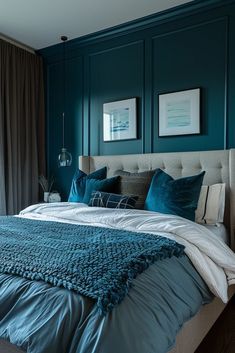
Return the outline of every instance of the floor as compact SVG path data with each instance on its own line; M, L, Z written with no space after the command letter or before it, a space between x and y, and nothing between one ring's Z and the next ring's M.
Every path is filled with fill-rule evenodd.
M235 353L235 294L230 301L226 308L202 342L198 348L194 353Z

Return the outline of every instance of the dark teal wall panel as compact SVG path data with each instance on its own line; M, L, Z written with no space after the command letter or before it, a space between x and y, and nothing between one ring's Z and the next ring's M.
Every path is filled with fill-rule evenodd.
M66 75L67 79L66 112L66 147L73 153L73 164L71 168L58 169L56 161L61 145L61 115L63 110L61 44L39 51L43 55L47 71L48 171L56 176L58 190L67 196L72 176L77 166L78 155L116 154L215 149L235 148L235 23L235 1L229 0L222 1L214 0L197 1L178 8L125 25L82 38L75 39L67 43ZM201 135L162 138L158 137L158 94L162 93L187 89L201 87ZM138 139L130 141L103 142L102 111L103 103L135 97L138 101Z
M56 178L55 187L61 192L62 196L67 195L70 187L72 175L78 164L78 155L82 154L83 138L83 123L82 119L83 115L83 71L82 58L78 56L78 58L66 60L66 81L65 106L63 103L63 83L62 78L63 68L61 62L48 66L48 79L50 83L48 91L48 105L49 117L47 126L49 155L48 162L48 172ZM64 168L58 168L57 163L57 158L62 146L62 112L65 111L65 146L72 154L73 158L72 167Z
M153 86L154 94L153 109L154 113L153 136L153 152L194 150L203 149L224 149L224 126L225 86L225 75L226 45L226 35L227 19L219 19L210 23L202 23L198 26L188 27L182 30L164 34L153 39ZM201 86L201 134L192 136L158 137L158 94L161 93L179 91L190 88L196 88Z
M228 107L227 105L228 113L228 118L227 133L228 137L227 144L228 142L228 147L232 147L235 148L235 10L231 15L229 19L228 29L229 41L228 40L229 45L228 68Z
M142 125L143 113L142 115L143 106L144 62L143 41L135 43L131 43L120 47L116 47L100 53L96 53L90 56L90 155L128 153L143 153L143 144ZM138 119L137 123L138 137L136 140L111 142L103 142L103 103L125 99L137 97L137 105Z

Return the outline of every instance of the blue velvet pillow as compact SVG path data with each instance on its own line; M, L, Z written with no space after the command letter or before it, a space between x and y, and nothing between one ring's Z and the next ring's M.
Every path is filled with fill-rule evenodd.
M94 191L96 192L92 192L90 200L88 205L94 207L116 208L123 209L134 209L135 207L136 201L138 200L138 196L123 195L104 192L98 191Z
M112 192L115 188L116 185L120 178L119 176L118 176L107 179L101 180L91 179L87 179L86 182L86 187L84 196L82 202L88 204L90 200L93 191L101 191Z
M182 178L174 180L172 177L160 169L158 169L154 175L152 179L145 203L145 209L147 210L154 211L166 214L172 214L180 216L193 221L195 220L195 211L197 207L199 197L202 183L205 172L204 171L197 175Z
M83 202L83 198L85 193L86 184L86 180L89 179L96 179L101 180L106 178L107 174L107 169L108 168L104 167L88 175L79 169L76 171L72 181L72 183L68 200L70 202Z

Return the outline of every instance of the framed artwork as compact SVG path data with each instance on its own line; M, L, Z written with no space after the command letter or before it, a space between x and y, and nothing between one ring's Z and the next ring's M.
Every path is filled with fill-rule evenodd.
M103 104L103 140L107 142L108 141L117 141L122 140L137 139L137 126L136 103L136 98L132 98L130 99L122 100Z
M200 88L195 88L197 89L193 89L170 93L163 94L159 94L159 137L166 136L188 135L190 134L200 134Z

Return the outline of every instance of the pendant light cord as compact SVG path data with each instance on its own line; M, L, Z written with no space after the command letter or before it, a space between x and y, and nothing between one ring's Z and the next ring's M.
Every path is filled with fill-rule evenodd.
M65 140L65 129L64 118L65 114L63 111L62 118L62 135L63 133L62 140L62 147L64 150L65 146L64 144Z
M62 122L62 148L61 152L58 157L58 167L67 167L71 166L72 162L72 157L71 153L66 150L65 145L65 120L66 100L66 53L66 49L65 45L68 38L65 36L61 36L61 41L63 41L63 53L62 51L63 57L62 67L63 73L63 89L61 93L62 93L63 97L63 103Z
M65 73L66 75L65 68L66 70L65 65L65 43L67 39L67 37L63 36L61 38L63 41L63 100L64 108L63 110L65 114L66 100L65 94L66 96L65 92L67 91L65 91L66 81L65 76L66 78Z
M62 147L65 148L64 146L65 144L65 117L66 99L66 65L65 58L66 60L65 53L66 55L65 50L66 49L65 47L67 39L68 39L67 36L61 36L61 40L63 41L63 102L64 108L63 106L62 121Z

